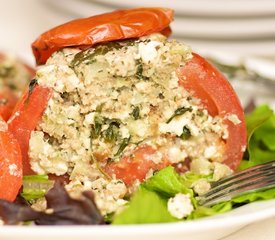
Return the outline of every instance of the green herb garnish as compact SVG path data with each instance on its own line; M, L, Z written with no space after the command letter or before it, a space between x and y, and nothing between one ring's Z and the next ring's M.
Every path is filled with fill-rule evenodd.
M91 127L91 138L94 139L98 138L100 135L103 123L104 123L104 119L98 115L96 115L94 120L94 124Z
M191 107L185 108L187 107L180 107L182 108L178 108L174 113L167 121L166 123L170 123L172 120L174 118L178 116L182 115L188 111L190 111L188 112L192 111L192 108Z
M183 127L183 131L181 135L180 134L180 138L183 140L186 140L190 138L191 137L191 133L189 129L185 126Z
M108 142L114 142L118 139L119 133L119 124L116 122L112 122L112 124L111 122L109 126L102 134L104 139Z
M135 106L131 114L135 120L139 119L140 117L140 108L137 106Z
M107 43L98 45L92 49L82 51L78 53L74 56L74 58L71 63L71 67L73 67L73 68L80 65L81 63L85 62L85 64L91 64L95 62L96 62L95 56L104 55L110 51L115 49L119 49L123 47L120 43L116 42L109 42Z
M127 146L130 142L131 136L127 137L129 138L125 138L123 139L121 144L116 154L115 153L115 157L119 156Z

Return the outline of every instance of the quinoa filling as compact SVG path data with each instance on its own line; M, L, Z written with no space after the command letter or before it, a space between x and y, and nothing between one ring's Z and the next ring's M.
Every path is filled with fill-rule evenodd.
M31 74L26 68L19 60L12 56L6 55L8 56L0 56L0 89L7 87L15 92L18 96L21 95L22 91L24 90L32 76L31 75Z
M49 102L39 125L31 134L29 154L32 168L37 174L53 174L60 175L69 174L70 182L66 187L71 194L76 194L81 191L89 189L94 190L96 203L103 214L107 214L117 211L126 203L125 197L133 190L114 174L110 176L104 172L104 167L111 162L117 162L141 146L148 145L158 150L156 154L150 156L148 160L157 164L162 162L164 157L180 171L189 163L191 171L200 174L209 174L217 169L219 176L228 173L229 169L222 164L224 149L224 142L228 136L228 132L222 118L210 116L199 100L180 86L176 71L179 66L184 66L186 62L192 58L192 53L189 47L176 41L168 41L162 34L155 34L141 38L101 44L82 51L74 48L64 49L53 54L46 64L37 71L36 79L40 85L53 88L53 95ZM147 178L152 174L152 169L148 171Z

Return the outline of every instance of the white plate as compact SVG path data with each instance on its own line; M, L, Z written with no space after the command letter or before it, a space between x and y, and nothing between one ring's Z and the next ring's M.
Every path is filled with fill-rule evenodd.
M0 227L0 240L51 240L61 239L72 240L88 239L97 240L145 240L152 239L165 240L169 239L174 240L190 239L195 240L215 240L234 232L243 227L251 223L265 219L275 215L275 200L269 200L271 201L258 202L250 204L225 214L220 215L199 220L184 222L164 224L135 225L113 226L57 226L53 227L37 226L8 226Z
M192 16L207 16L230 17L234 16L243 17L251 17L274 16L275 12L275 2L272 0L263 0L259 1L243 0L235 0L231 1L225 0L207 0L209 1L201 0L173 0L169 1L149 0L141 0L137 1L129 0L118 1L108 0L61 0L57 1L53 0L45 0L45 2L51 2L52 5L58 6L71 12L75 14L85 14L90 15L93 8L109 10L114 9L128 8L141 7L150 7L154 6L167 7L177 10L177 14Z
M150 239L167 240L167 239L174 240L190 239L195 240L215 240L233 233L247 225L271 217L275 217L275 200L257 202L243 206L228 213L192 221L162 224L135 225L113 226L43 226L6 226L0 227L0 240L51 240L61 239L72 240L88 239L97 240L146 240ZM249 58L226 53L213 53L211 57L216 59L225 64L233 66L244 65L248 69L255 70L257 74L268 79L273 86L275 79L275 63L257 58ZM274 90L261 82L250 82L236 80L232 82L244 105L252 97L256 98L257 103L267 102L272 105L275 111L275 97Z

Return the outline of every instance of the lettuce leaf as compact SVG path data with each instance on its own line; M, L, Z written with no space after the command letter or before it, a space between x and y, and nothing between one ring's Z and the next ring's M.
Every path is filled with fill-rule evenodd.
M193 196L193 192L189 187L191 186L186 186L185 183L184 179L180 177L180 176L171 165L167 167L158 172L146 182L142 185L150 191L154 191L163 195L167 197L172 197L176 194L179 193L190 194L190 196Z
M175 170L172 166L168 166L154 174L153 176L141 185L139 190L135 193L126 209L116 216L114 218L113 224L130 224L149 223L172 222L179 220L173 217L172 217L168 211L167 206L168 199L175 196L178 192L179 193L189 194L193 203L196 204L196 199L192 196L194 195L193 190L186 186L184 180Z
M244 160L241 162L240 169L244 169L263 163L273 160L275 160L275 115L271 108L267 105L263 105L258 107L250 114L246 116L246 120L248 135L248 146L247 150L248 156L248 160Z
M49 189L53 187L53 181L49 180L47 175L31 175L29 176L24 176L23 179L23 190L21 194L20 194L26 201L31 202L32 202L37 199L44 197L44 196Z
M167 198L166 198L155 192L147 189L141 186L139 190L135 193L129 205L126 209L116 216L114 218L113 224L139 224L152 223L173 222L178 220L171 216L167 209Z

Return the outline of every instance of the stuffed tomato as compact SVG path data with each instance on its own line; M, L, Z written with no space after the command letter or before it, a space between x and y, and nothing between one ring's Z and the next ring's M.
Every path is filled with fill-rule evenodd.
M35 73L34 70L15 57L7 54L0 53L0 115L6 122L11 115L16 104L18 99L24 90Z
M126 196L132 193L140 183L151 176L154 172L172 164L179 172L191 171L205 175L215 171L217 176L222 177L236 169L242 157L246 142L246 134L243 110L234 91L224 76L204 59L191 51L190 47L175 40L168 40L169 25L173 18L173 11L169 9L152 8L125 10L73 21L57 27L41 35L33 44L33 51L38 64L42 65L37 72L29 90L25 92L9 122L9 128L20 143L23 159L24 173L51 174L59 176L68 175L69 181L66 187L70 192L92 189L96 196L96 202L102 213L106 214L114 212L124 204Z

